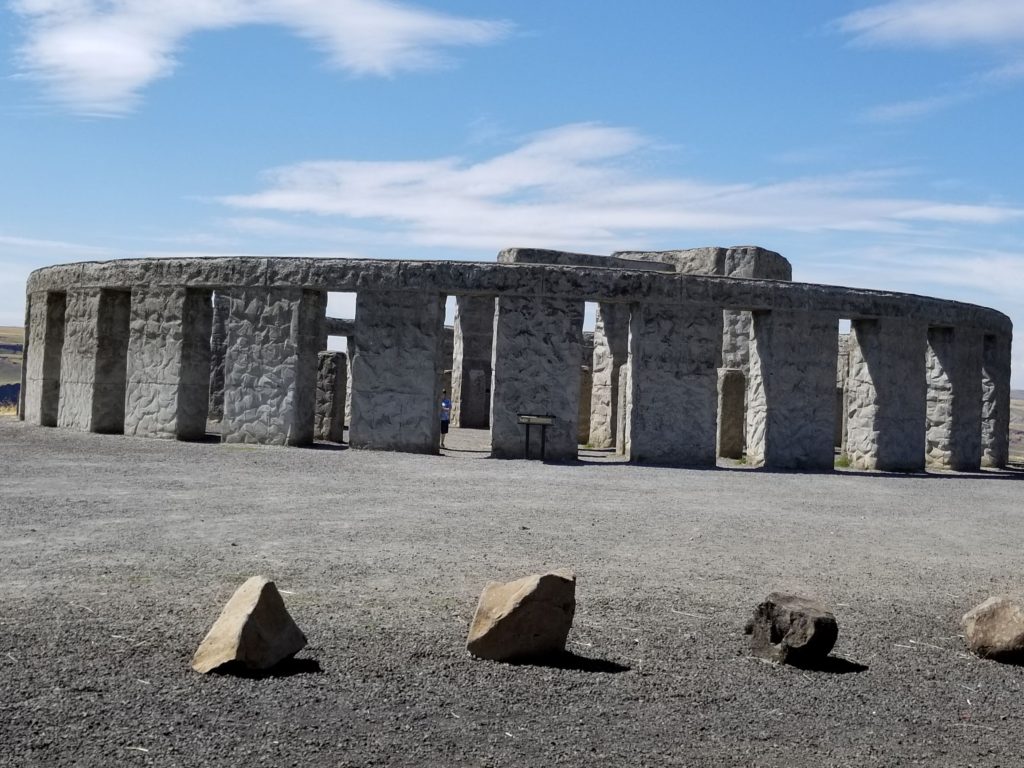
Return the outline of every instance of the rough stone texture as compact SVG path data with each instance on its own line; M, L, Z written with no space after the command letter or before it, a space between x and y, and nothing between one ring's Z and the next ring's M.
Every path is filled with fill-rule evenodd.
M847 402L847 382L850 372L850 355L851 333L842 334L838 335L838 354L836 370L836 401L837 405L835 435L835 447L843 451L846 444L847 422L848 413Z
M225 364L227 345L227 334L228 316L230 308L230 298L220 291L213 293L212 321L210 347L209 401L208 418L214 421L219 421L223 418L224 400Z
M348 443L354 448L431 453L438 451L440 433L439 414L441 387L441 374L444 369L444 297L438 293L429 295L397 292L360 292L357 298L356 332L351 360L352 372L352 413Z
M590 436L590 404L592 396L592 389L593 377L591 368L587 366L581 366L580 373L580 396L578 406L578 443L584 445L589 444Z
M345 407L344 416L346 426L351 425L352 405L352 373L351 356L355 348L354 336L351 336L346 339L346 346L349 363L347 366L346 379Z
M231 291L229 308L222 441L232 443L250 443L274 445L305 445L313 441L317 357L326 303L326 294L294 288L247 288Z
M951 328L939 327L928 330L927 379L927 421L926 462L929 466L964 471L978 470L981 458L982 372L983 342L980 332L967 328Z
M439 391L445 391L451 394L452 389L454 354L454 327L450 326L443 326L442 337L442 345L439 382Z
M65 335L60 366L61 374L58 426L101 433L118 433L123 431L125 408L126 364L131 298L129 292L101 289L68 291L65 320Z
M1020 664L1024 663L1024 605L1019 598L1006 595L989 597L965 614L962 619L965 640L970 650L979 656L1004 662Z
M56 426L58 419L62 351L64 342L66 294L49 292L33 295L29 304L30 321L26 331L26 340L24 368L26 385L23 389L24 403L22 413L26 421L44 426Z
M802 666L822 662L833 648L838 636L838 626L834 615L825 607L815 600L795 595L773 592L757 606L748 628L751 632L751 650L756 656L778 662Z
M982 466L1003 468L1007 465L1009 457L1010 383L1011 348L1010 337L1005 335L986 334L983 341L982 422Z
M905 321L879 320L857 320L852 323L849 347L849 374L847 380L847 414L845 452L852 466L860 469L898 471L917 471L925 468L925 426L927 410L927 386L925 369L927 329L924 325Z
M492 365L493 373L491 427L492 455L498 458L524 458L525 427L518 423L518 414L553 415L554 424L546 428L546 458L555 462L577 458L581 344L583 303L506 296L498 299ZM540 428L533 427L532 432L531 456L540 456Z
M346 352L319 352L314 433L314 439L335 442L342 442L344 438L344 424L348 369Z
M194 654L191 667L199 673L207 673L227 665L237 665L249 670L265 670L294 655L305 647L307 640L288 612L281 596L274 583L261 576L254 576L247 580L232 596Z
M510 661L544 657L563 651L575 612L575 573L560 570L542 574L537 574L507 583L489 582L482 593L468 634L467 648L473 656L496 661Z
M168 289L139 287L133 291L128 349L124 433L131 436L157 438L198 439L205 436L209 404L210 378L211 292L197 289L174 288Z
M745 439L745 414L746 378L742 370L738 369L723 368L718 370L718 412L717 455L723 458L741 459L744 453Z
M616 446L619 406L619 382L620 370L628 359L629 321L630 305L599 304L597 309L593 352L589 442L594 448L610 448Z
M750 371L747 394L747 459L752 465L783 469L830 469L834 466L835 384L837 349L837 320L834 316L818 313L777 311L754 313L750 354Z
M654 305L635 305L631 314L629 349L630 388L628 398L629 457L632 462L702 466L714 466L716 459L717 407L717 366L722 330L722 313L717 309Z

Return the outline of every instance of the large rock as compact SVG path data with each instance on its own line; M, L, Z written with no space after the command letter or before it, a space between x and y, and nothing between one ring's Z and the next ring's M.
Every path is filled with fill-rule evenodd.
M750 648L756 656L778 662L803 666L822 661L827 657L838 637L838 626L834 615L821 604L809 598L788 594L773 592L756 608L748 629L752 635Z
M1005 662L1024 663L1024 603L1018 598L1004 595L991 597L972 609L963 616L962 623L967 644L971 651L980 656Z
M192 661L193 669L201 673L207 673L223 665L234 662L250 670L265 670L294 655L306 645L307 639L290 616L274 583L261 576L254 576L246 581L232 596L196 651Z
M575 611L575 575L572 571L560 570L541 575L536 574L508 583L489 582L481 595L467 640L467 649L476 657L501 661L535 658L563 651Z

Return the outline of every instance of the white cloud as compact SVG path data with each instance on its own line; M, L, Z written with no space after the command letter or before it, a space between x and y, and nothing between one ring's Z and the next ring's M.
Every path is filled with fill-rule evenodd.
M908 121L941 111L958 104L968 99L969 95L965 93L911 100L886 104L877 105L865 111L863 117L867 122L882 123L895 123Z
M26 21L26 40L19 50L22 73L45 84L51 96L78 112L111 116L132 110L146 85L173 72L185 39L193 33L249 24L279 25L307 38L325 51L333 65L355 74L390 75L400 71L436 66L444 61L442 49L453 46L490 44L509 32L509 23L455 17L387 0L176 0L13 0L12 9Z
M862 9L842 17L838 22L839 28L865 42L895 44L918 44L940 46L967 44L989 45L1024 41L1024 4L1018 0L897 0Z

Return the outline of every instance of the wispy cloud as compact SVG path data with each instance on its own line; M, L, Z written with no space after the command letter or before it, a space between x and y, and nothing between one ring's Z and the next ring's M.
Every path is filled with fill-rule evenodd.
M477 20L447 15L390 0L177 0L170 3L142 0L13 0L11 8L26 21L26 39L19 49L21 73L44 84L51 97L80 113L117 116L133 109L146 85L173 72L185 39L193 33L251 24L280 25L306 38L325 51L332 65L358 75L391 75L397 72L437 66L445 61L442 50L455 46L490 44L507 34L511 27L507 22Z
M863 42L873 43L945 46L968 44L991 44L1024 42L1024 4L1016 0L896 0L866 8L846 15L837 22L840 29Z
M896 123L909 121L941 111L961 103L970 97L967 93L955 94L877 105L866 110L863 114L863 119L868 122L879 123Z

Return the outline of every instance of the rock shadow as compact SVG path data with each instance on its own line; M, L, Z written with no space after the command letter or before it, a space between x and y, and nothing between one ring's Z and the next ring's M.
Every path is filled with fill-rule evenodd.
M269 669L261 670L250 669L240 662L230 662L222 665L211 671L215 674L249 679L286 678L298 675L309 674L321 674L323 671L319 662L315 659L301 658L290 658L282 661Z
M790 662L790 666L805 671L809 671L840 675L845 674L855 674L867 671L870 667L835 655L830 655L824 658L807 662L795 663Z
M631 667L608 660L582 656L569 651L563 651L538 657L512 661L508 663L519 666L537 666L558 669L593 673L616 674L631 671Z

